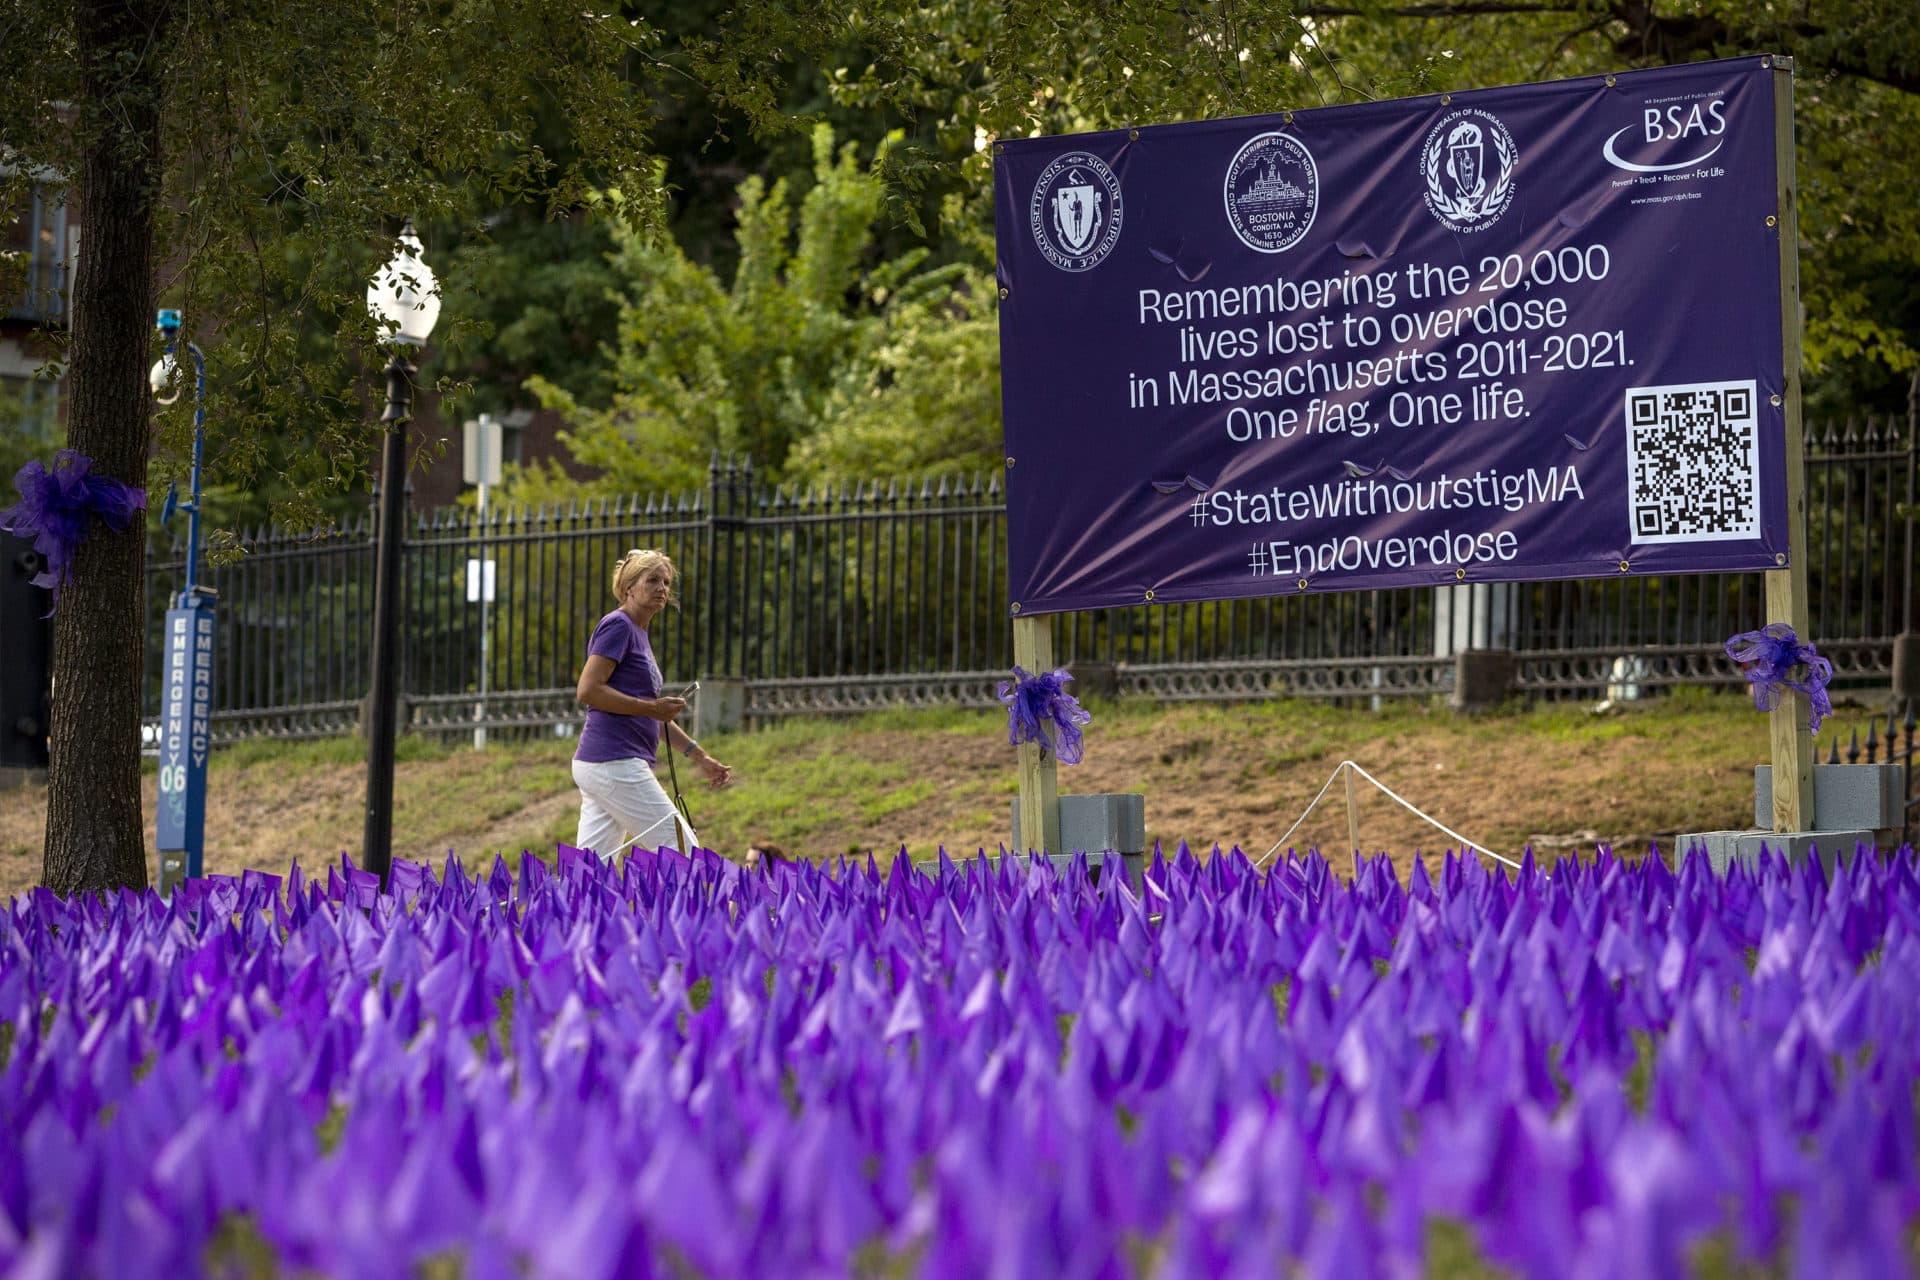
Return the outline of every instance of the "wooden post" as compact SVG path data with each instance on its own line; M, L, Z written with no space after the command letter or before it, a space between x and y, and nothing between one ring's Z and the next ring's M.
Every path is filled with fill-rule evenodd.
M1054 751L1042 752L1038 744L1022 742L1017 751L1021 822L1018 837L1021 847L1014 852L1060 852L1060 834L1056 759ZM1012 624L1015 664L1035 675L1055 668L1050 619L1043 616L1014 617Z
M1777 195L1776 208L1784 378L1782 393L1785 425L1784 459L1789 529L1788 561L1785 567L1765 573L1767 621L1788 623L1803 640L1811 639L1806 574L1807 543L1804 462L1800 296L1797 267L1797 231L1793 109L1793 60L1776 55L1772 57ZM1774 832L1805 831L1814 827L1813 782L1814 751L1808 726L1809 706L1804 695L1787 690L1770 716Z
M1354 767L1350 761L1343 766L1347 818L1350 844L1357 858L1359 852L1359 833L1354 776Z

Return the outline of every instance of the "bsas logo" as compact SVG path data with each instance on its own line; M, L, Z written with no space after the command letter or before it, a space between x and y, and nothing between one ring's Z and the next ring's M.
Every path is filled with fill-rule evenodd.
M1603 147L1604 158L1614 167L1634 172L1653 173L1691 168L1712 157L1723 145L1727 123L1724 100L1716 98L1705 102L1681 103L1643 107L1639 124L1625 126L1611 135ZM1649 148L1690 139L1715 140L1706 150L1684 159L1651 163L1624 158L1618 151L1623 137L1639 133L1638 143Z
M1644 140L1649 143L1698 136L1718 137L1725 132L1724 102L1718 98L1704 104L1696 103L1689 108L1676 104L1661 108L1650 107L1643 110Z

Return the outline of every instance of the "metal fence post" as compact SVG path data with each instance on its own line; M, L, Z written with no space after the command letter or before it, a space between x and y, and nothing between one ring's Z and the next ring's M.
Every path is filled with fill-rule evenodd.
M702 677L718 676L720 672L714 669L714 653L716 630L715 616L717 600L717 526L721 493L721 470L718 452L710 455L709 470L708 499L701 527L701 616L697 630L697 648L691 667L692 674Z

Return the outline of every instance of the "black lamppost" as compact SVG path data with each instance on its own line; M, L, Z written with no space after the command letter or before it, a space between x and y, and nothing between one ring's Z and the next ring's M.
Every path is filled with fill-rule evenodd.
M376 273L367 290L367 305L393 352L386 367L387 403L381 419L385 426L377 543L373 650L370 697L367 802L362 867L379 875L383 889L390 875L394 764L397 723L397 683L400 575L404 537L406 464L413 375L418 372L408 355L424 346L441 310L436 279L421 257L422 245L409 221L400 234L392 259Z

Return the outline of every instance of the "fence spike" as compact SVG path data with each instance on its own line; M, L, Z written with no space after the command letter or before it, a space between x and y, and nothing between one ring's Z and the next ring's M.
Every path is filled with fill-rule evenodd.
M943 500L950 496L950 490L947 476L943 474L940 478L938 488L936 493L936 497Z
M997 472L988 476L988 493L989 497L994 497L1000 494L1002 489L1001 478Z
M1840 753L1837 734L1830 741L1830 749L1828 763L1836 765L1840 763Z
M1897 738L1897 726L1896 707L1889 705L1886 719L1885 732L1885 740L1887 748L1887 760L1892 763L1894 756L1894 748Z
M1859 439L1856 417L1849 413L1842 439L1847 446L1857 446Z
M1879 745L1878 732L1878 723L1877 718L1870 718L1866 744L1867 764L1875 763Z
M1859 740L1857 725L1852 729L1850 745L1847 754L1848 763L1858 763L1861 755L1861 748Z

